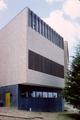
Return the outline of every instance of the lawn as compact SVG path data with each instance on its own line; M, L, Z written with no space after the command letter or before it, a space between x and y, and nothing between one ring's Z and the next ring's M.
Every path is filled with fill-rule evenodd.
M42 113L45 119L42 120L80 120L80 114L76 113L68 113L62 112L64 113Z

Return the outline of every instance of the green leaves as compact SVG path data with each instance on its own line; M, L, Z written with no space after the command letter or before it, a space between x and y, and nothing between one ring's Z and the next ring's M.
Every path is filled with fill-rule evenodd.
M65 84L66 83L64 91L64 96L66 100L78 108L80 108L80 43L77 47L75 56L73 58L70 69L68 69L67 75L65 79L66 80Z

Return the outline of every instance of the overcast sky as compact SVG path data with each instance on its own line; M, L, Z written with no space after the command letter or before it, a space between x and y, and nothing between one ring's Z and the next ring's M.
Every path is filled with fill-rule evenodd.
M72 56L74 52L74 48L76 45L78 40L79 42L80 40L80 1L78 0L0 0L0 29L5 25L19 12L25 7L27 6L28 7L32 10L46 22L61 35L63 36L64 40L67 40L68 42L69 48L69 52L70 56Z

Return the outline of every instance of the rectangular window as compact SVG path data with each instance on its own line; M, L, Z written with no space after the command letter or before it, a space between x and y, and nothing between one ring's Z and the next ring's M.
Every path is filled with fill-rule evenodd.
M48 34L47 36L47 25L45 23L45 36L47 39Z
M35 91L32 91L31 93L31 97L35 98L36 96L36 95Z
M41 19L41 33L43 36L43 21Z
M47 26L47 38L49 41L49 26Z
M53 93L52 92L48 92L48 96L49 98L53 98Z
M53 98L57 98L57 93L55 92L53 92Z
M43 98L47 98L48 96L47 92L43 92Z
M52 32L50 27L49 30L49 36L51 42L51 34Z
M39 31L41 35L41 20L39 18L39 28L40 30Z
M39 26L38 21L38 17L36 15L36 30L38 33Z
M46 38L46 24L44 22L44 35Z
M36 97L38 98L42 98L43 97L43 93L41 92L36 92Z
M33 29L37 30L36 29L36 15L34 13L32 17L33 17Z
M51 28L51 40L53 43L53 30Z
M30 49L29 51L28 55L29 53L28 58L29 58L28 61L28 68L34 70L45 73L51 75L59 77L64 78L64 67L63 66L59 64L44 57L36 53L31 51Z
M48 40L48 25L46 25L46 26L47 38Z

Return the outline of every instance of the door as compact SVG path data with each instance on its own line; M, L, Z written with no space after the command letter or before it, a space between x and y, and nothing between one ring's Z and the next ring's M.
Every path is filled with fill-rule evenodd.
M6 107L10 107L10 92L6 92Z

